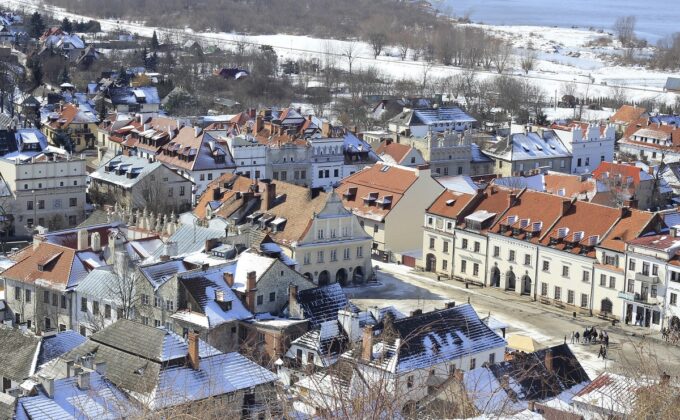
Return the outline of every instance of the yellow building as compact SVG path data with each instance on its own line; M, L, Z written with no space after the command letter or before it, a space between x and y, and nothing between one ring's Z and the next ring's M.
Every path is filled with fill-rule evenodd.
M98 128L97 124L98 122L97 116L89 110L80 108L77 104L67 104L58 106L57 110L49 115L42 129L48 140L51 145L62 148L75 153L81 152L87 149L94 149L96 144L96 135Z

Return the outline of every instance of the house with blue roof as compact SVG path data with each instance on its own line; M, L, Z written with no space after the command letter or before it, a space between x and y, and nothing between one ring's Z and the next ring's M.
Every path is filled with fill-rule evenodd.
M443 107L419 108L406 108L399 114L388 121L388 131L402 135L417 137L424 137L431 132L442 132L454 131L461 132L470 129L478 121L458 107Z

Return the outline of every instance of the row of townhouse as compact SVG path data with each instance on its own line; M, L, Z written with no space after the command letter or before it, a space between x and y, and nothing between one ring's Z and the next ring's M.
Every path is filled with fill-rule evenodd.
M675 265L676 240L674 235L668 233L660 215L628 207L614 208L526 189L518 190L492 185L473 194L459 193L447 190L427 209L424 222L422 268L440 275L501 289L529 297L533 300L578 312L604 316L657 329L672 322L669 317L678 315L667 309L677 305L677 291L672 283L680 282L680 274L671 274Z

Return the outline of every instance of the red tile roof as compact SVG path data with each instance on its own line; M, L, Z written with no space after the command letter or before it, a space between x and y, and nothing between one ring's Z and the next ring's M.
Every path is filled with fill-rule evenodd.
M635 186L639 185L641 173L642 169L634 165L609 162L601 162L599 166L593 171L593 175L596 179L601 180L604 178L604 174L607 173L609 177L620 175L623 179L631 178L633 183Z
M406 192L418 177L416 170L379 163L362 170L344 179L338 187L336 192L342 197L343 205L359 216L381 221L388 215L391 209L395 207ZM387 206L379 205L380 201L391 197L391 204Z
M611 118L610 116L610 121L619 124L629 124L634 122L641 118L647 111L643 108L636 107L628 105L623 105Z
M375 151L379 155L389 155L396 163L400 164L403 160L413 148L410 146L398 143L393 142L390 140L383 140Z
M460 214L465 208L475 197L476 195L456 192L449 190L445 190L430 206L427 210L427 212L433 214L452 219L457 219Z
M518 195L513 204L507 211L503 217L491 228L491 232L498 233L501 231L501 226L506 226L510 228L519 228L524 232L532 231L532 242L538 242L538 240L561 216L570 204L571 200L550 194L528 190L525 190ZM535 223L541 222L540 229L533 229ZM527 226L522 226L524 222Z
M620 218L618 222L601 243L601 247L619 252L625 252L626 243L655 228L660 228L660 217L653 213L630 208L629 213L624 209L624 217Z

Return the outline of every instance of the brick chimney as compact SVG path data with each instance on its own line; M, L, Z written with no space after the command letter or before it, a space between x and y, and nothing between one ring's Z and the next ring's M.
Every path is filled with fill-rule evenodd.
M450 301L445 304L445 308L448 309L454 308L456 306L456 302L454 301Z
M230 272L224 272L223 274L223 278L225 282L229 288L232 288L234 284L234 274Z
M255 123L253 128L254 134L256 134L263 129L263 119L261 115L257 115L255 118Z
M553 359L552 350L548 349L545 354L545 364L546 368L549 372L553 372Z
M330 122L326 120L325 119L322 123L322 136L325 137L330 137L331 127Z
M251 271L247 273L246 298L246 306L251 312L255 312L255 298L257 290L256 287L256 271Z
M636 209L638 208L638 200L633 197L623 201L623 205L625 207Z
M422 309L417 309L412 311L411 310L410 315L412 317L422 315L423 312Z
M373 353L373 331L372 326L366 326L363 331L362 350L361 359L369 363L372 359Z
M289 309L289 317L297 319L302 319L303 317L302 311L298 303L297 296L298 290L298 286L294 284L289 284L288 288L288 292L289 296L288 295L289 303L288 307Z
M188 336L188 361L193 370L199 370L199 334L193 331L189 331Z
M570 200L564 200L563 202L562 200L562 205L561 214L562 216L566 215L570 208L572 203Z
M262 206L264 211L270 210L274 205L276 197L276 186L273 182L269 182L264 184L264 190L262 194Z
M511 193L509 194L508 195L508 207L512 207L516 202L517 196L515 193Z

